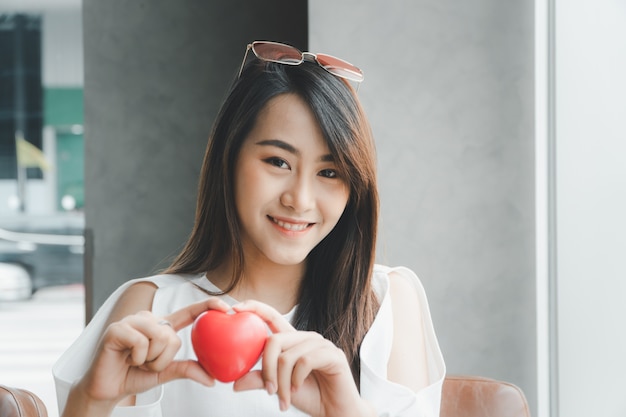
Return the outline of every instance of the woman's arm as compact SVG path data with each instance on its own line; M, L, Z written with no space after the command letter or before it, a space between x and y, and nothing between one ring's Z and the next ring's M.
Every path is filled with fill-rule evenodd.
M416 392L429 385L425 338L422 324L423 320L420 307L420 300L413 283L401 274L394 271L389 274L390 288L390 293L392 304L394 334L390 359L388 363L388 376L389 380L403 385Z

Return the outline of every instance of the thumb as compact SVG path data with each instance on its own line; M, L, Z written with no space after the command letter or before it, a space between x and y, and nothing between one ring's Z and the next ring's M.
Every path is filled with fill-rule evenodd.
M181 361L172 361L164 370L159 373L159 384L163 384L170 381L178 379L190 379L206 386L213 386L215 382L214 378L209 375L199 364L197 361L191 360L185 360Z
M260 371L251 371L243 376L239 379L234 382L233 387L234 391L245 391L250 390L265 389L265 387L262 375Z

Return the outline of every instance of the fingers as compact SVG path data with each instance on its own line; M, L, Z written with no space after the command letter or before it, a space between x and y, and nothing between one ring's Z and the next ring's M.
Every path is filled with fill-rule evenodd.
M232 309L238 312L246 311L253 312L263 319L268 325L273 333L290 332L294 332L296 331L292 325L277 310L270 306L261 302L253 300L248 300L233 306Z
M195 360L187 360L175 361L174 359L181 345L181 341L172 326L167 325L161 320L148 312L140 312L110 325L104 334L98 361L104 369L98 373L109 376L100 380L99 384L109 381L119 379L119 392L128 395L144 391L158 385L175 379L188 378L206 386L214 386L214 380Z
M303 342L303 334L306 332L283 333L275 334L267 339L262 358L262 372L265 383L265 387L269 394L273 394L277 392L279 383L279 373L282 369L282 376L281 381L289 380L283 376L290 363L293 365L294 357L293 358L294 351L287 353L287 352ZM315 336L307 334L307 340ZM294 350L296 353L300 353L302 348Z
M161 384L177 379L187 378L193 380L206 386L214 386L215 381L199 364L197 361L191 360L185 360L181 361L172 361L163 371L159 373L158 379L158 383Z
M192 323L198 315L209 309L215 309L227 312L230 308L227 303L217 298L210 298L181 309L161 319L146 310L126 317L120 321L110 325L106 335L105 347L118 351L128 351L126 360L129 366L140 366L145 370L160 372L164 370L174 358L181 345L181 341L176 332Z
M328 358L318 358L324 346L332 343L322 338L319 334L312 332L278 334L271 338L268 348L264 351L263 364L263 374L266 387L275 388L279 401L280 410L284 411L290 406L292 393L297 390L315 367L313 367Z
M171 323L173 329L177 331L193 323L194 320L202 313L207 310L212 309L227 312L230 310L230 306L222 300L213 296L212 298L190 305L175 312L163 318Z
M234 382L233 387L234 391L242 391L253 390L264 389L265 387L261 371L257 371L259 370L249 372L239 379Z
M300 332L275 333L267 340L262 359L262 370L251 372L235 382L234 389L240 391L258 389L265 389L270 395L277 394L280 408L283 411L290 407L293 396L304 384L314 371L320 371L327 375L343 372L350 373L349 367L342 351L331 342L314 332Z
M350 372L349 367L343 367L344 364L347 365L347 361L345 355L341 350L331 343L321 339L316 346L312 346L299 357L293 369L291 376L291 383L292 391L297 391L303 384L305 380L313 370L323 371L326 376L335 374L339 374L341 369Z
M147 369L157 371L164 369L173 359L181 344L180 339L170 326L160 324L158 319L149 312L140 312L110 325L105 335L105 348L121 351L127 351L128 355L126 359L127 363L132 366L143 366Z

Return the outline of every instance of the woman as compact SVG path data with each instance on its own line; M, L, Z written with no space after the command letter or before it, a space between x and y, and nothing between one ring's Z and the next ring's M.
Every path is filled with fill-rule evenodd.
M346 416L437 416L445 368L435 336L423 288L411 270L374 265L378 205L375 152L370 130L351 83L363 80L359 69L332 56L303 54L290 46L269 42L255 42L248 46L240 72L217 118L207 147L201 175L195 225L185 248L164 274L128 282L111 296L75 343L54 367L60 409L65 417L82 415L201 416L279 415ZM232 384L218 383L197 364L190 341L190 324L206 309L252 311L261 317L271 330L260 361L253 370Z

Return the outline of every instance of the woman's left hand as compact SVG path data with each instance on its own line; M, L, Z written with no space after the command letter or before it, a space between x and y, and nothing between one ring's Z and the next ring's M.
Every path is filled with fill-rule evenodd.
M316 332L298 331L277 311L269 305L255 301L247 301L232 307L236 312L251 311L260 316L268 325L273 333L267 340L262 357L262 370L250 372L235 382L234 389L238 391L257 389L265 389L270 394L278 394L280 410L284 411L292 404L303 412L316 417L341 416L357 416L374 415L374 411L360 396L356 386L346 357L342 350Z

